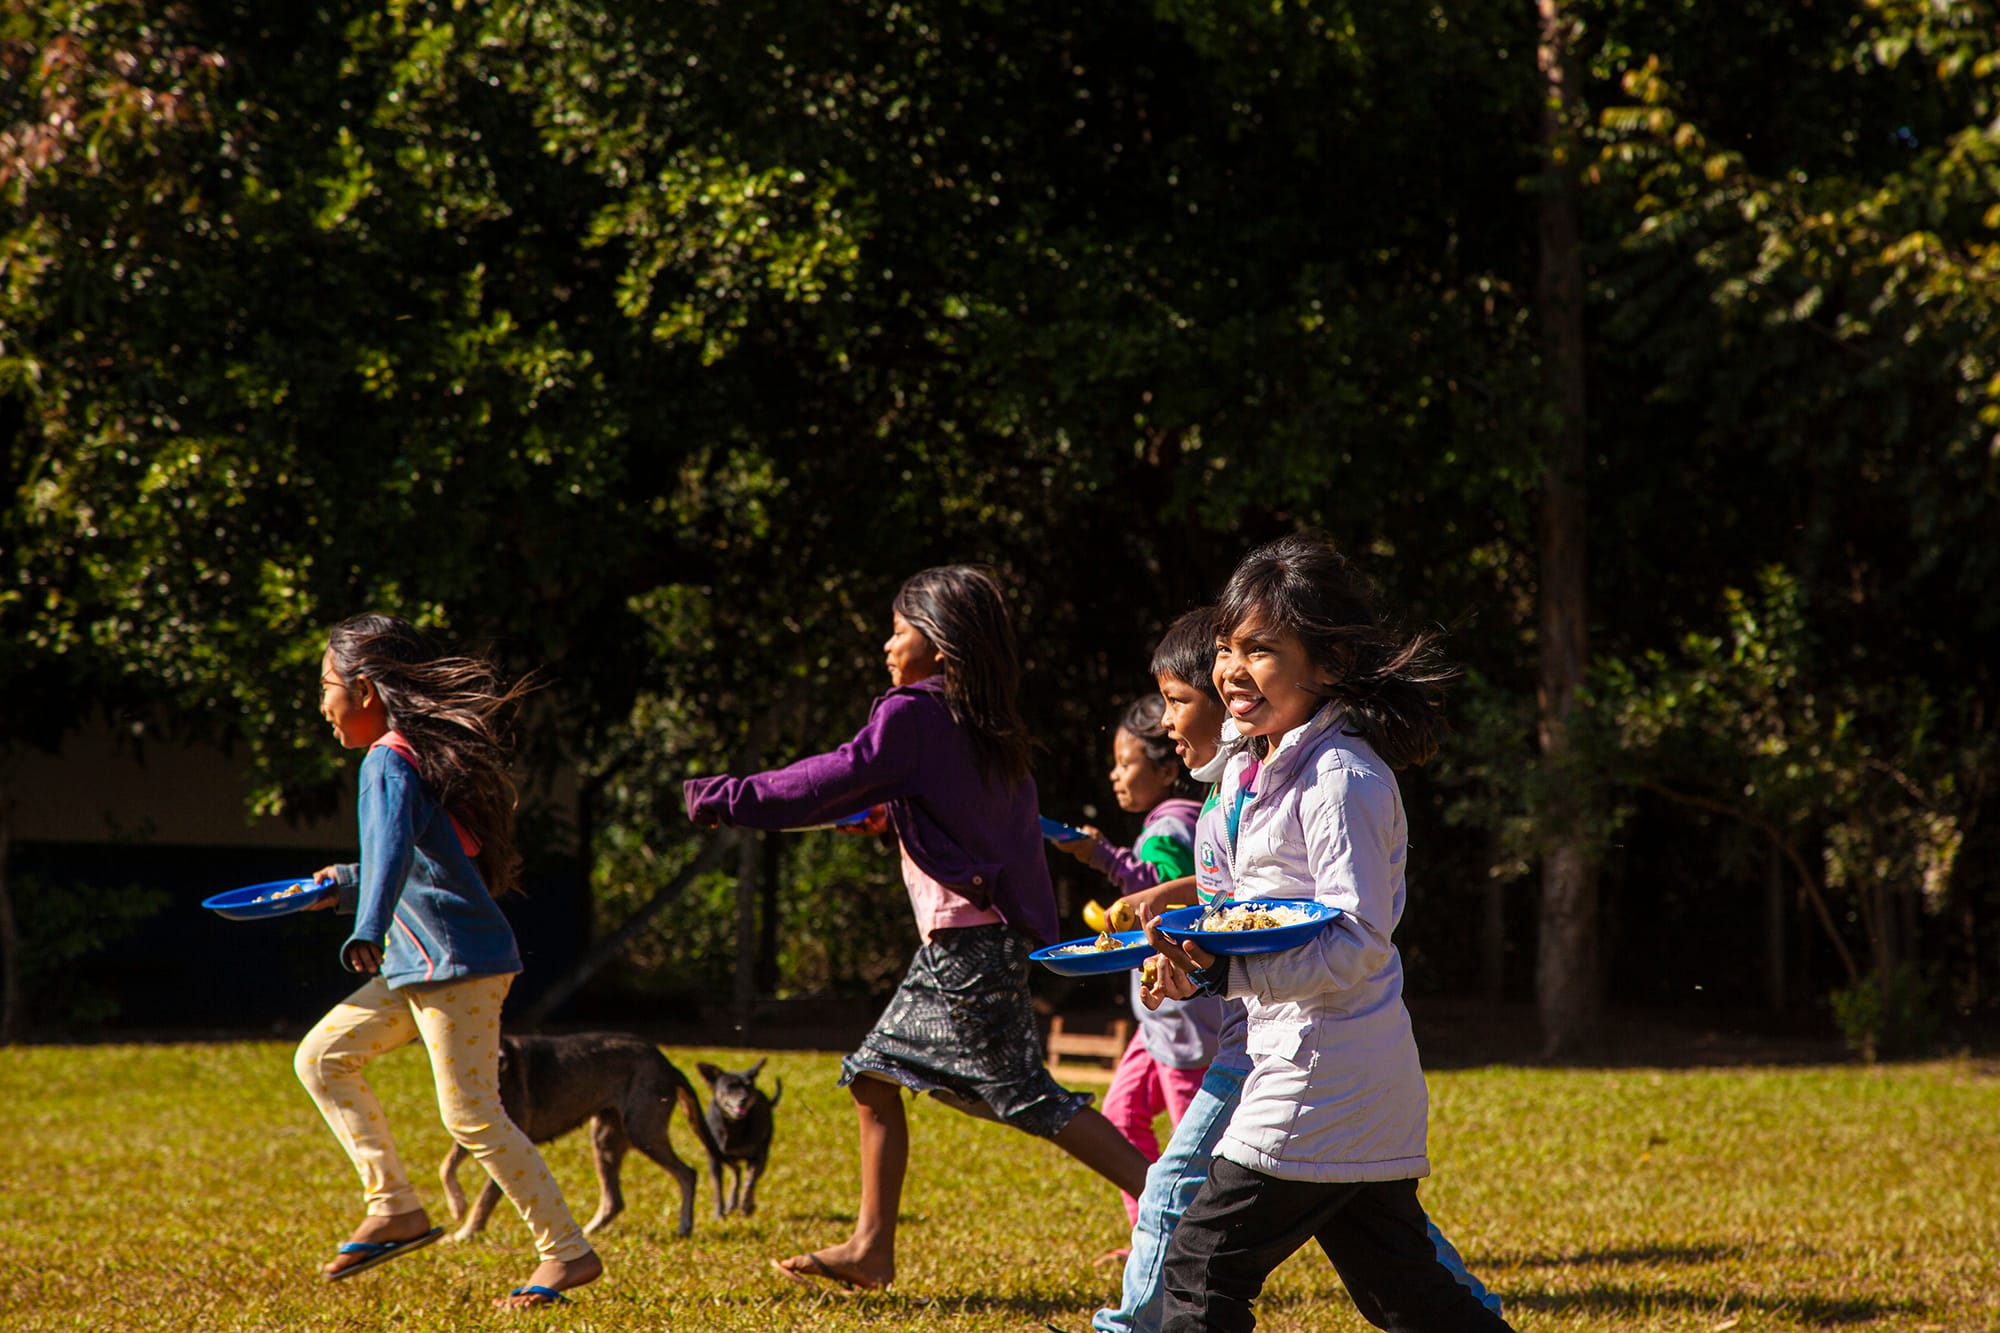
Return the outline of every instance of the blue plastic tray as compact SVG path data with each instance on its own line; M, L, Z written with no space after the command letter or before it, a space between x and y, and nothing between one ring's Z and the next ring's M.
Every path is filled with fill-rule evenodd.
M1087 836L1081 829L1041 815L1039 819L1042 835L1046 839L1053 842L1066 842Z
M256 884L214 895L204 900L202 906L232 920L250 920L291 914L311 907L337 892L334 883L316 884L311 875ZM270 896L297 884L307 885L305 892L275 898Z
M1094 943L1098 936L1092 935L1066 941L1033 951L1029 958L1060 974L1068 976L1097 975L1128 970L1140 966L1154 951L1141 930L1113 934L1122 947L1110 950L1065 954L1058 952L1069 947Z
M1297 947L1311 940L1341 915L1339 910L1311 900L1275 899L1266 900L1234 899L1232 905L1264 904L1289 908L1309 913L1313 919L1291 925L1259 930L1204 932L1196 928L1209 909L1200 905L1176 909L1162 914L1159 924L1163 933L1173 940L1195 943L1213 955L1245 955L1277 952Z

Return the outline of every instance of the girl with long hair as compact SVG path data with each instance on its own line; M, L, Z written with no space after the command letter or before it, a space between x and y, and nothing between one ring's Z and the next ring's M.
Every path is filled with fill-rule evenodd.
M341 1281L428 1244L439 1236L404 1169L364 1069L374 1056L419 1039L429 1054L443 1124L499 1184L530 1227L540 1262L527 1282L494 1303L523 1308L567 1301L561 1292L594 1280L603 1270L536 1149L502 1108L497 1081L501 1007L521 963L513 932L494 897L517 888L522 863L514 841L514 788L505 768L511 746L504 720L534 682L505 683L491 663L444 654L406 620L364 614L334 627L320 665L319 708L344 748L365 750L358 785L361 860L320 870L315 877L338 887L324 905L355 914L355 924L340 953L343 966L370 979L318 1022L297 1047L294 1069L362 1178L366 1216L321 1273Z
M1402 992L1402 965L1391 936L1404 910L1407 827L1395 767L1429 759L1442 726L1433 699L1451 674L1430 635L1400 636L1378 618L1367 581L1325 540L1293 536L1256 549L1241 561L1218 603L1214 684L1244 747L1228 758L1197 860L1215 859L1236 900L1311 899L1341 912L1321 933L1288 951L1221 958L1166 938L1149 909L1140 916L1163 961L1155 976L1160 995L1221 994L1245 1003L1250 1070L1205 1179L1169 1238L1164 1265L1163 1328L1170 1333L1253 1328L1252 1304L1272 1270L1309 1239L1318 1241L1363 1315L1376 1327L1420 1333L1509 1327L1443 1259L1416 1192L1427 1172L1427 1090Z
M1129 1193L1141 1187L1147 1162L1107 1119L1053 1080L1045 1067L1027 980L1028 952L1056 939L1056 910L1040 832L1026 730L1015 708L1020 658L1003 596L990 574L963 564L921 571L904 584L892 603L892 633L883 646L892 689L875 701L862 732L836 750L753 776L692 778L683 789L688 816L697 824L779 829L815 825L881 805L900 848L903 878L923 941L893 999L858 1049L844 1059L840 1079L856 1105L862 1175L861 1198L851 1235L839 1244L771 1262L789 1280L851 1293L887 1286L896 1273L896 1221L910 1152L904 1089L1050 1140Z

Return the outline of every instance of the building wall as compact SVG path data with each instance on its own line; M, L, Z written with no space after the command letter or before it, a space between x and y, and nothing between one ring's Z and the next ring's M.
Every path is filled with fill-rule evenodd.
M297 848L354 847L359 839L352 799L339 801L331 814L321 819L251 818L248 802L250 788L241 763L214 747L148 741L140 754L118 744L109 726L101 723L70 737L55 756L36 751L14 755L0 770L0 797L10 793L15 803L14 838L19 842L85 843L137 841L162 847ZM574 811L578 778L566 767L548 781L522 783L522 803L566 813ZM543 848L552 853L575 854L573 844ZM350 781L359 761L359 752L351 756Z
M120 747L108 726L69 736L60 754L15 754L0 769L0 798L15 804L10 872L16 911L30 943L66 931L52 887L68 886L72 903L144 890L159 907L139 926L108 932L87 954L68 955L29 999L36 1030L70 1035L100 1028L222 1029L295 1034L356 983L335 957L347 927L330 912L253 922L228 922L200 908L203 897L245 884L303 876L326 864L356 859L358 835L351 796L322 819L251 818L243 764L212 747L148 742L139 754ZM510 996L510 1012L568 971L580 955L588 928L586 874L570 846L522 848L530 857L528 893L501 902L518 935L526 968ZM523 802L574 812L575 774L565 773L554 783L523 789Z
M18 842L83 843L136 841L159 846L310 848L354 845L358 837L352 802L342 802L331 817L306 823L277 818L251 819L247 802L249 787L239 763L213 747L148 741L140 755L119 747L109 726L100 724L68 738L60 754L50 755L35 751L14 756L0 775L0 789L10 789L15 803L15 837Z

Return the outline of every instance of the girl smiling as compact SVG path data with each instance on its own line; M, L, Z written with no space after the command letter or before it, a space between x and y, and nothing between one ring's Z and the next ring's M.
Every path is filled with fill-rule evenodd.
M1164 1328L1250 1330L1251 1306L1271 1271L1310 1237L1328 1254L1361 1314L1378 1327L1400 1330L1477 1330L1509 1327L1441 1262L1416 1191L1427 1172L1427 1091L1402 993L1401 959L1391 937L1404 908L1407 829L1394 767L1428 760L1438 745L1432 695L1449 676L1429 636L1398 637L1377 621L1365 580L1326 542L1294 536L1255 550L1239 565L1219 603L1214 684L1246 748L1229 760L1220 787L1220 846L1235 899L1313 899L1341 912L1321 934L1289 951L1222 959L1166 938L1146 911L1147 935L1166 962L1159 984L1163 994L1215 993L1244 1000L1251 1070L1204 1185L1172 1234L1164 1267Z

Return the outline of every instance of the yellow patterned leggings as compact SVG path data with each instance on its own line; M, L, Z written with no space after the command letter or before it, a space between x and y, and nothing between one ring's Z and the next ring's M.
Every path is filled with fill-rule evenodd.
M361 1175L368 1214L392 1216L422 1207L397 1153L381 1107L363 1072L374 1057L420 1038L429 1053L443 1126L486 1169L527 1223L540 1258L573 1261L591 1250L537 1149L506 1114L497 1089L500 1008L513 979L511 974L391 988L375 977L326 1014L298 1045L294 1070Z

